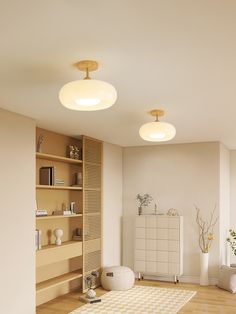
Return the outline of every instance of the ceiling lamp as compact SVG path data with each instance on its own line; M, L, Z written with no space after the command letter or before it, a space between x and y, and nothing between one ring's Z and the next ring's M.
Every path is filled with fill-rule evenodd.
M94 71L98 69L98 62L91 60L85 60L77 63L74 65L81 71L85 71L86 75L83 80L72 81L68 83L62 87L59 93L59 98L62 105L69 109L83 111L92 111L104 109L111 107L115 102L117 98L117 93L114 87L110 84L103 81L97 80L92 80L89 76L89 72Z
M171 124L159 121L159 117L164 115L164 111L162 110L156 109L151 111L148 113L157 118L154 122L150 122L145 124L140 127L139 133L141 137L142 138L147 141L157 142L168 141L175 137L176 131L175 127Z

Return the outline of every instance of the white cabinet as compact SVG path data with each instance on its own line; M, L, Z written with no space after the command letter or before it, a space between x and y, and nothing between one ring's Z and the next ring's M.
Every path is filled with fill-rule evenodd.
M176 280L183 272L183 216L151 215L142 215L136 217L135 232L135 255L134 270L140 274L144 274L164 276L174 276Z

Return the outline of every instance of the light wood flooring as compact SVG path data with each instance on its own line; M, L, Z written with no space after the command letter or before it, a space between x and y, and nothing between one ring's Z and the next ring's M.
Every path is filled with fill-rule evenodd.
M214 286L202 287L198 285L194 284L190 284L180 283L176 285L172 283L160 282L147 280L143 280L140 282L136 282L137 285L154 286L172 288L181 289L185 289L197 291L197 293L178 313L193 313L191 314L209 313L236 314L236 294L232 294L226 291L220 289ZM37 314L67 314L71 311L79 307L84 304L79 301L79 297L80 293L76 292L72 292L68 294L57 298L38 307L37 310ZM97 295L101 295L107 292L101 288L96 289Z

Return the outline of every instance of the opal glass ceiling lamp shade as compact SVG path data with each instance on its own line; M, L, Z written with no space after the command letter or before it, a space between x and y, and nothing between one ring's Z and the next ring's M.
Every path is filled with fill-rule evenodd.
M97 70L99 64L95 61L89 60L85 60L77 63L76 66L80 71L85 71L86 75L83 80L79 80L73 81L68 83L62 87L59 93L59 99L63 106L69 109L83 111L92 111L105 109L111 107L116 101L117 97L117 93L114 87L110 84L106 82L98 80L92 80L89 76L89 72Z
M159 121L159 117L164 115L164 111L163 110L155 109L150 112L151 115L156 117L156 119L154 122L150 122L143 125L141 127L139 131L141 138L147 141L156 142L161 142L168 141L174 138L176 134L176 130L174 126L171 124L165 122L161 122Z

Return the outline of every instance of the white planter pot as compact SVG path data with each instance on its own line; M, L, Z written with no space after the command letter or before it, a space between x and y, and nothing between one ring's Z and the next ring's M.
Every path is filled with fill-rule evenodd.
M203 286L208 286L209 284L208 274L209 262L209 253L202 253L201 251L200 256L200 285Z

